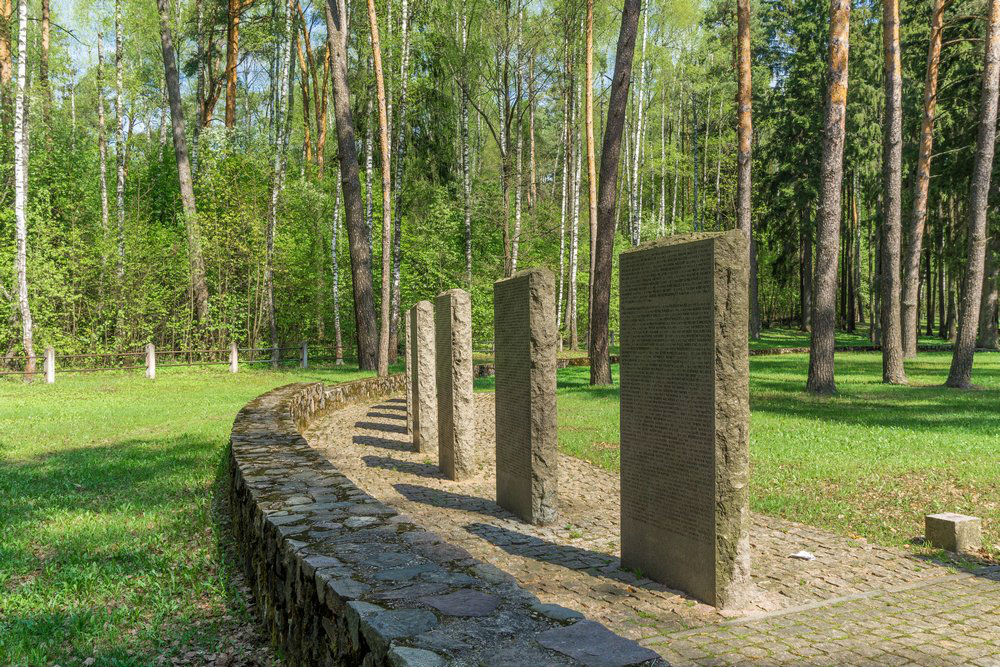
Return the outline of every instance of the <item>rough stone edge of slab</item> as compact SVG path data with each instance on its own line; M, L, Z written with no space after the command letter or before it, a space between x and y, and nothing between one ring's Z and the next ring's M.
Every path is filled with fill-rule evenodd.
M480 664L507 659L527 659L538 665L666 665L659 656L591 621L575 626L582 617L555 605L541 604L535 596L519 587L513 578L413 524L354 485L321 454L312 449L300 433L314 418L350 403L390 396L404 390L403 374L382 378L373 378L327 387L320 383L288 385L263 394L246 405L236 417L231 435L229 495L232 529L241 563L255 596L258 614L290 665L380 666ZM448 614L422 601L426 595L406 596L407 588L437 588L439 596L453 593L496 598L496 609L483 616ZM461 648L467 637L477 637L476 647Z

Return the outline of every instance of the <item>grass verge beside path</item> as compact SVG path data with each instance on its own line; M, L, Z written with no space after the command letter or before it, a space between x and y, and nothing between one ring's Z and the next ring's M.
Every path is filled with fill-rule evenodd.
M220 369L160 369L155 383L145 379L140 371L58 375L56 385L0 380L0 665L79 665L90 656L101 666L152 666L162 654L180 655L183 663L205 664L204 654L183 661L183 653L214 650L248 620L239 595L231 591L212 512L213 489L236 412L250 399L276 386L301 381L341 382L369 374L345 369L242 370L237 376Z
M952 355L946 352L923 352L914 360L905 362L911 386L889 386L881 384L881 356L876 353L837 353L837 397L820 399L804 392L809 356L798 354L750 358L751 422L751 509L828 529L844 535L859 535L881 544L901 546L923 533L923 515L933 512L954 511L983 517L985 544L992 558L1000 558L1000 389L1000 353L977 353L973 378L982 390L966 391L942 388ZM588 387L588 368L567 368L559 371L558 405L561 448L568 453L615 471L619 467L618 387Z

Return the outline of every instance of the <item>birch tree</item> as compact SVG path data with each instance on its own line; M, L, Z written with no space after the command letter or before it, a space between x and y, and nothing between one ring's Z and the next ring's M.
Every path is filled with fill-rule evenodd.
M116 187L117 241L117 274L119 282L119 290L123 287L121 283L124 278L124 257L125 253L124 236L124 225L125 205L124 200L126 139L123 127L123 28L122 21L121 0L115 0L114 24L116 37L115 60L116 79L115 92L115 132L117 176Z
M14 172L16 239L16 261L17 289L22 329L22 343L26 357L24 372L25 381L31 382L36 368L36 359L33 341L33 323L28 294L27 263L27 221L28 165L27 148L29 140L26 121L27 79L27 33L28 27L27 0L18 0L18 48L14 127Z
M391 232L392 228L390 160L388 119L378 24L374 0L367 0L368 15L371 34L371 40L378 106L382 183L382 216L383 220L382 239L382 275L381 308L378 366L378 375L385 378L388 374L388 360L390 313Z

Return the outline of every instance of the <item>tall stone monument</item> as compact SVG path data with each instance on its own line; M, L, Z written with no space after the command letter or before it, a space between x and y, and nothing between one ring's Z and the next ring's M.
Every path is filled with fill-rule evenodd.
M749 592L748 483L749 464L748 317L748 251L741 232L721 233L700 233L657 240L623 252L620 258L620 286L621 558L623 567L639 569L647 576L718 607L742 607Z
M403 326L405 333L405 346L404 350L405 370L406 426L407 434L412 434L413 430L413 376L412 353L413 349L411 332L412 308L406 311Z
M469 293L460 289L453 289L438 295L435 301L436 377L437 391L439 468L448 479L456 480L469 477L473 472L475 421L473 394L471 301Z
M496 453L497 502L526 521L537 524L546 524L555 520L557 512L557 489L556 356L558 341L555 315L553 274L548 269L529 269L494 284Z
M438 444L437 421L437 406L435 362L434 308L430 301L420 301L410 311L410 332L412 347L408 352L411 356L413 402L412 409L412 434L415 451L436 454Z

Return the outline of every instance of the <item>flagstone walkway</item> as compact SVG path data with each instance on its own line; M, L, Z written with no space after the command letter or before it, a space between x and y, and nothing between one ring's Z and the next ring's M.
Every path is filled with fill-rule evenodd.
M458 483L442 478L433 459L413 451L406 430L405 401L393 398L373 406L351 406L316 421L305 436L360 487L480 559L507 571L543 602L561 604L651 648L674 665L965 665L1000 667L1000 568L984 568L975 572L958 571L914 555L772 517L753 515L751 531L752 569L757 592L752 609L724 613L619 567L619 476L572 457L560 457L560 520L551 527L528 526L495 504L493 394L476 394L477 474ZM814 562L788 558L801 549L815 554Z

